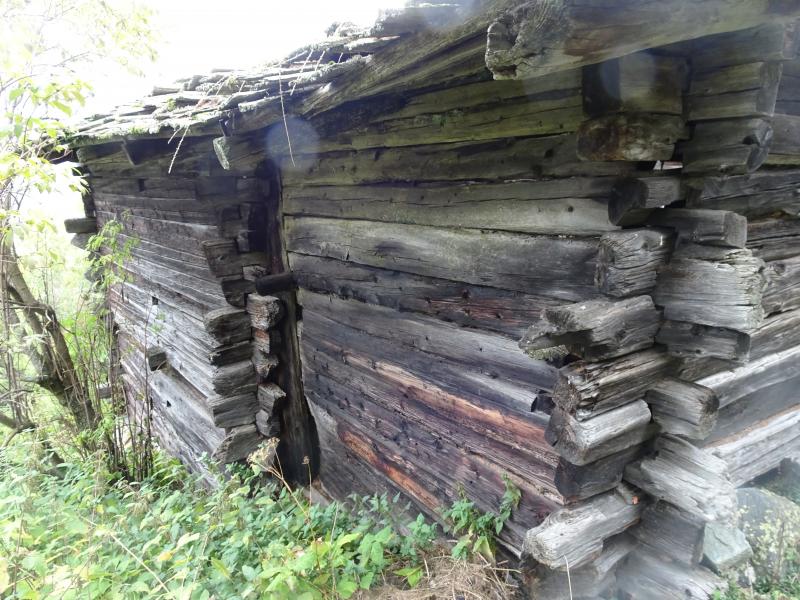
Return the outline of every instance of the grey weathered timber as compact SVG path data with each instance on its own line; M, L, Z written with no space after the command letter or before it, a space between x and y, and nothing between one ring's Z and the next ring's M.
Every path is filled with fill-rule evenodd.
M683 115L682 93L689 68L684 57L658 55L648 52L639 52L583 68L583 103L586 114L592 117L618 112L634 112Z
M654 455L627 466L625 473L625 480L658 499L668 502L698 518L708 521L728 518L732 516L736 506L735 491L730 481L726 463L708 452L695 447L689 442L674 436L665 434L656 439Z
M751 335L736 330L678 321L666 320L662 324L656 336L656 341L666 347L669 354L679 358L695 360L705 358L715 358L734 361L745 361L749 356L751 345Z
M286 393L277 385L272 383L263 383L258 386L257 394L258 400L258 406L263 410L272 415L286 397Z
M486 57L487 65L497 79L513 78L522 79L555 71L603 61L652 47L755 26L769 20L788 19L800 13L800 8L793 6L776 6L765 0L707 0L701 3L686 3L679 0L670 0L657 3L627 3L621 6L598 8L591 4L566 4L556 1L525 3L494 22L489 28Z
M216 426L228 428L240 425L246 425L254 422L256 413L258 409L258 404L255 393L250 393L227 397L217 396L211 396L206 401L206 405Z
M751 359L757 359L762 358L770 354L780 352L800 344L800 309L772 315L765 319L761 326L752 334L752 340Z
M221 396L231 396L243 394L255 391L256 383L256 374L252 363L249 359L241 362L214 368L212 375L212 384L215 393Z
M767 315L779 312L783 312L800 308L800 256L767 263L765 268L766 288L763 295L762 304Z
M449 363L466 367L476 374L482 373L500 382L533 384L551 390L557 373L555 368L541 360L533 360L520 351L516 343L502 336L461 327L425 316L399 312L383 307L308 292L301 289L298 299L304 311L319 315L363 332L397 348L401 344L409 348L434 356L446 358Z
M155 371L164 368L167 364L167 353L163 348L157 347L149 347L146 351L146 361L150 371Z
M546 433L546 439L564 459L576 465L587 465L600 459L641 444L653 435L654 429L649 426L651 414L645 402L638 400L598 415L590 419L579 420L557 408L552 413Z
M766 261L772 261L800 255L800 219L794 218L765 218L748 221L748 248L752 250L754 255Z
M633 229L605 234L600 239L595 280L598 289L608 296L621 297L633 296L650 293L655 286L658 269L667 263L672 247L671 235L663 231L648 229Z
M782 66L778 61L734 66L708 74L693 76L689 94L686 98L687 121L695 121L760 116L770 117L774 114L779 82L781 78Z
M788 19L784 22L767 23L738 31L699 39L691 44L691 56L693 66L698 73L709 72L725 67L767 61L785 61L794 59L797 55L798 43L797 29L793 20Z
M766 160L766 164L777 165L795 165L800 164L800 116L777 114L772 118L773 138L769 154Z
M242 274L242 266L237 246L233 239L223 239L219 240L207 240L201 243L202 249L208 263L209 270L217 277L228 277Z
M696 565L702 556L705 522L666 502L659 501L645 508L643 512L640 525L631 530L631 535L638 541L652 552L666 558L671 562L675 562L690 566Z
M638 522L644 505L644 502L631 503L616 490L595 497L574 508L564 508L551 514L538 526L528 531L523 544L523 556L528 556L550 568L564 571L581 567L602 554L605 540L626 530Z
M737 248L745 248L747 236L747 218L729 211L715 210L669 208L656 211L649 217L649 223L658 227L674 229L679 243L687 242Z
M797 459L800 455L800 407L793 406L776 415L770 416L744 431L736 432L722 439L713 441L706 449L724 461L728 466L733 484L740 486L778 466L782 460L788 457Z
M259 445L264 439L258 431L255 424L249 424L233 427L227 430L225 438L214 453L214 458L222 463L229 463L243 460L258 448Z
M711 432L716 423L719 403L715 392L709 388L693 383L671 378L667 378L660 381L648 390L644 398L650 408L654 421L663 432L698 440L705 439Z
M800 215L800 170L781 170L779 171L761 171L747 175L727 177L707 177L690 183L690 190L687 199L687 206L694 208L703 208L733 211L748 217L755 217L769 215L779 211L794 216Z
M255 421L256 427L259 433L266 438L279 437L281 428L280 420L276 418L270 413L264 410L259 410L255 415Z
M66 233L81 234L89 234L97 232L97 222L96 218L85 217L87 218L80 218L66 219L64 223Z
M588 161L651 161L668 160L672 157L677 140L688 138L682 117L669 115L638 113L622 113L597 117L583 122L577 132L577 150L579 158Z
M715 391L718 397L721 409L733 403L747 395L765 387L786 381L800 375L800 346L772 353L757 359L751 359L748 363L704 377L698 383Z
M575 362L559 369L558 378L553 393L553 400L565 413L573 415L579 420L591 419L602 413L630 403L643 397L645 391L668 373L673 359L663 352L655 349L650 349L600 363Z
M664 207L684 199L686 192L685 182L680 177L658 176L619 180L614 186L608 206L609 219L612 223L625 227L644 224L654 209Z
M343 218L447 227L459 227L549 234L592 235L616 229L606 216L606 201L614 179L602 177L514 181L480 184L475 183L395 185L294 187L284 190L284 210L285 214Z
M247 296L247 303L246 307L247 313L250 317L250 321L253 328L263 330L267 330L276 326L284 316L285 312L281 302L277 297L271 296L263 296L252 294Z
M661 600L705 600L712 597L713 593L726 587L725 581L704 567L696 566L688 569L683 565L666 561L659 556L646 552L633 552L617 578L620 589L634 598L657 598Z
M254 171L260 162L264 161L267 157L263 136L246 137L221 137L213 139L213 147L216 157L223 169L241 171Z
M227 344L246 340L250 338L250 320L248 314L243 310L232 307L227 307L216 309L205 314L203 319L205 330L218 341L223 344Z
M660 323L660 314L648 295L619 300L596 300L546 309L541 320L530 327L520 342L520 347L528 353L555 346L565 345L574 354L593 361L617 357L652 346Z
M752 256L750 250L713 248L694 245L684 245L666 266L660 270L656 288L653 293L653 299L657 305L664 307L664 317L669 320L688 322L731 329L743 332L750 332L759 326L765 314L761 305L764 283L762 272L764 262Z
M691 140L681 144L681 150L684 173L714 173L737 174L750 173L756 170L767 160L773 141L774 130L771 119L757 118L736 118L714 121L702 121L694 125Z
M525 590L531 597L557 600L569 598L573 600L595 600L615 584L616 579L614 571L635 547L634 541L626 534L619 534L603 544L603 551L599 556L584 566L567 572L562 570L554 571L540 565L533 569L526 580Z
M397 270L415 274L526 292L535 290L537 294L575 301L593 296L595 260L597 253L597 241L587 239L571 239L469 230L461 230L359 221L312 218L285 218L288 251L350 261L363 265Z
M583 500L615 488L621 482L625 466L636 459L642 452L641 447L633 446L625 450L605 457L586 465L576 465L562 458L559 462L554 481L556 487L566 501L571 502Z
M424 314L444 320L479 329L498 332L519 339L532 322L536 321L544 308L561 304L559 300L538 295L415 275L394 270L369 267L339 260L291 253L289 259L293 274L302 288L319 293L326 293L392 308L400 311Z
M268 296L278 292L289 291L295 289L297 285L296 278L292 272L287 272L283 273L270 275L261 275L254 279L255 287L257 293L263 296Z

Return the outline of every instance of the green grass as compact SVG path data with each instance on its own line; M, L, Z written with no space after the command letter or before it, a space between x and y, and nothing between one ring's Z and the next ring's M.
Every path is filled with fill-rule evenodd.
M405 513L396 500L380 497L352 498L348 508L338 502L325 506L310 503L300 492L291 492L279 482L258 482L254 473L242 467L218 490L203 489L178 463L159 456L155 474L141 484L132 484L103 472L103 462L67 465L63 479L43 473L36 467L44 463L38 445L19 437L7 448L0 451L0 598L135 598L208 599L249 598L288 599L345 598L388 581L405 588L416 585L424 575L424 557L442 553L437 528L421 516L399 528L390 517ZM451 524L447 531L461 539L453 552L468 558L465 548L484 555L492 551L491 531L500 530L519 494L510 486L498 515L479 513L469 501L462 500L447 511Z

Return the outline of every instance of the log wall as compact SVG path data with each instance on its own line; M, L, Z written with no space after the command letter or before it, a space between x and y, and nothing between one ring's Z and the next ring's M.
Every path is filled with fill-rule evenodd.
M265 437L280 437L281 464L306 476L325 497L398 492L431 517L463 493L485 511L497 508L507 479L522 491L522 501L500 539L508 551L524 558L529 593L557 598L593 596L615 585L633 598L655 588L665 597L705 597L723 581L700 563L706 523L735 523L735 488L800 452L800 401L794 389L800 378L800 210L795 76L800 77L795 24L771 23L611 58L603 62L518 80L504 67L491 80L483 59L484 40L467 36L454 47L439 44L422 65L376 61L374 81L348 76L298 101L298 115L282 115L251 135L188 138L176 155L166 140L89 146L78 152L93 182L86 217L123 222L123 237L140 239L124 269L129 278L109 298L119 326L122 361L133 394L149 393L164 445L198 469L203 452L228 460L242 459ZM78 236L87 236L85 219L70 224Z

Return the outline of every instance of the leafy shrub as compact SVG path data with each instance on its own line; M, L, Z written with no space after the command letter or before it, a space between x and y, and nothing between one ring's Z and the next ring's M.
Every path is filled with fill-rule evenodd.
M32 442L17 439L15 444L0 450L0 598L158 598L203 600L230 598L304 599L345 598L389 580L415 586L424 575L423 560L436 550L437 526L420 517L398 527L392 517L402 512L395 499L384 496L353 498L349 509L337 502L326 506L310 503L299 491L292 492L279 483L256 481L257 475L245 468L237 469L218 489L206 490L177 463L158 454L152 475L137 484L109 475L103 459L67 465L63 479L37 471L40 449ZM498 515L484 515L464 501L445 512L454 531L470 536L469 549L483 553L490 531L499 531L519 495L509 484L506 501ZM468 556L463 546L454 555Z

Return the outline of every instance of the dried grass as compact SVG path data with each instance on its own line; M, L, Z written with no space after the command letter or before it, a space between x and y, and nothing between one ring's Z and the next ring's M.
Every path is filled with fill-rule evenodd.
M511 570L484 562L479 557L470 562L454 559L448 555L430 558L426 561L427 573L413 589L409 589L405 586L397 586L390 582L354 597L358 600L512 600L520 597L517 586L507 581Z

